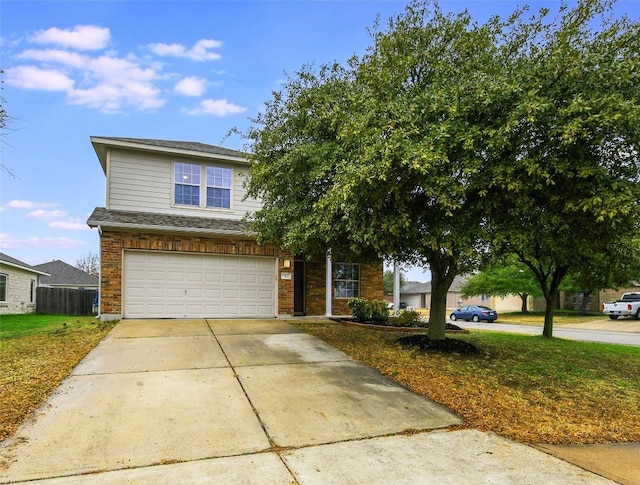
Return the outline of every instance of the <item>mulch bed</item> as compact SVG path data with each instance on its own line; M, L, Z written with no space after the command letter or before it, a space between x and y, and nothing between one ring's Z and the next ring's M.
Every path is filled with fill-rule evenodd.
M427 335L418 334L399 338L397 342L404 346L411 347L417 347L422 350L431 351L435 351L445 353L472 354L477 354L481 352L476 346L468 342L451 338L447 338L440 340L430 340Z
M428 326L401 326L383 325L372 323L360 323L351 318L331 318L331 320L341 323L344 323L350 325L381 330L404 332L428 332ZM446 333L461 333L468 334L469 331L447 321L446 326Z

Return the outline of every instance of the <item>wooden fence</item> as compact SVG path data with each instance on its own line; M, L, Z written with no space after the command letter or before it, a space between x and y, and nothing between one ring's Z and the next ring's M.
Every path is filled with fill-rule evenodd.
M36 313L43 314L82 315L90 315L94 314L94 301L97 294L97 290L85 290L65 288L38 287L36 291Z

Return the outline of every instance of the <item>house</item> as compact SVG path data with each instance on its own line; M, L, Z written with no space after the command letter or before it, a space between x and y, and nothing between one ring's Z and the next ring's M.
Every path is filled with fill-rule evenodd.
M498 311L521 311L521 300L518 296L498 297L485 295L468 298L464 298L462 294L461 288L465 281L465 277L460 275L455 277L451 285L447 294L447 301L446 305L448 309L453 309L465 305L481 305L490 307ZM401 300L405 302L408 308L429 308L431 299L431 282L422 283L420 282L406 282L401 290L400 295Z
M353 296L382 299L382 264L365 264L340 258L329 251L320 259L309 259L289 253L276 245L259 245L244 219L245 215L260 208L260 201L245 197L244 182L248 173L249 163L244 153L203 143L130 138L90 137L106 179L106 205L95 209L87 221L90 227L97 228L100 236L101 273L100 280L100 315L103 320L126 318L226 318L348 314L347 299Z
M32 266L49 274L49 276L43 276L40 281L40 286L47 287L97 290L99 285L99 278L69 264L60 260L56 260Z
M36 289L39 285L41 277L50 276L45 272L0 252L0 314L18 314L31 313L35 312L36 302Z

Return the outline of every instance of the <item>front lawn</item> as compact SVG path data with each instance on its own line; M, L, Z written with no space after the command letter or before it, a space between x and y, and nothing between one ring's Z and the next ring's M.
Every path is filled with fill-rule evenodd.
M335 322L319 323L300 321L295 323L297 327L328 342L354 358L379 371L416 392L448 407L461 416L469 426L492 431L522 443L573 443L640 442L640 348L498 333L485 331L449 336L473 344L482 351L474 355L446 354L427 352L401 346L396 341L400 337L397 333L351 326Z
M583 313L578 311L564 310L556 310L554 313L554 326L560 326L570 324L575 324L603 320L608 320L607 316L601 313ZM500 313L497 323L510 323L536 325L543 325L545 316L544 311L534 311L524 314L521 312L510 312Z
M100 323L94 317L26 314L28 315L0 315L0 440L14 432L22 421L37 408L70 373L77 364L109 331L114 325Z

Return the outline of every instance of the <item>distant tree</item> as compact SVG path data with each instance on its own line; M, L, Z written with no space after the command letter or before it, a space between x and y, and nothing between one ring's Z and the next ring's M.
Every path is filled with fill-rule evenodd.
M521 298L521 313L528 313L528 296L541 297L542 292L535 276L527 266L518 260L517 256L512 256L500 261L494 262L480 272L469 277L462 286L461 290L465 299L474 296L487 295L501 297L516 295Z
M559 17L551 19L545 10L517 29L522 35L510 37L503 47L512 52L506 68L511 73L505 80L505 109L509 112L500 128L502 156L489 159L485 167L490 204L489 215L493 231L492 250L505 254L515 253L535 275L546 302L543 336L552 337L554 312L563 280L571 273L586 287L596 288L611 284L613 276L629 258L640 230L640 82L640 23L627 17L617 18L612 11L612 1L579 0L573 9L563 6Z
M83 255L77 259L76 263L76 267L90 274L95 276L99 276L100 272L100 259L97 253L90 252Z
M383 274L383 279L384 295L392 295L394 288L394 270L385 270ZM404 273L400 272L400 289L402 289L405 283Z

